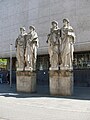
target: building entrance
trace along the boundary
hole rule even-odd
[[[49,56],[47,55],[40,55],[42,56],[38,56],[37,59],[37,64],[36,77],[37,83],[37,87],[39,91],[39,92],[46,93],[49,91]]]

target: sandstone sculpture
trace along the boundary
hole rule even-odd
[[[26,39],[25,38],[27,34],[25,29],[26,28],[22,27],[20,29],[20,34],[16,40],[15,46],[16,48],[16,53],[17,63],[17,67],[21,69],[24,69],[25,65],[25,47]]]
[[[62,61],[61,59],[61,55],[60,52],[61,54],[60,49],[61,42],[60,35],[60,30],[58,26],[58,22],[57,21],[53,21],[52,24],[52,26],[50,30],[50,34],[48,34],[48,39],[47,40],[48,46],[48,50],[50,58],[50,65],[51,65],[50,69],[57,70],[58,70],[59,67]]]
[[[63,27],[61,29],[61,50],[62,64],[61,66],[65,68],[65,67],[68,68],[72,68],[73,60],[74,45],[75,39],[75,34],[72,27],[71,27],[68,19],[63,19]]]
[[[28,34],[27,35],[26,40],[27,38],[26,51],[25,55],[26,65],[27,70],[29,68],[31,71],[36,69],[36,65],[37,53],[37,48],[39,45],[38,40],[38,36],[35,30],[35,27],[34,26],[30,26],[29,29],[30,30]]]

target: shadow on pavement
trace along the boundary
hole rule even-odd
[[[71,99],[86,100],[90,100],[90,87],[74,87],[74,92],[72,96],[53,96],[49,94],[49,87],[47,86],[38,86],[37,88],[37,92],[35,93],[18,93],[16,90],[16,86],[14,83],[10,89],[10,85],[6,84],[0,84],[0,96],[10,97],[21,98],[29,98],[34,97],[32,98],[41,97],[58,98],[62,98]]]

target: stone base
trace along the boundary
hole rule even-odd
[[[29,93],[36,92],[36,73],[35,72],[25,71],[17,71],[16,76],[17,82],[16,80],[17,92],[28,92]]]
[[[59,70],[61,71],[57,70],[52,70],[50,71],[49,72],[50,87],[50,94],[53,95],[68,96],[72,95],[73,91],[73,72],[69,70]]]

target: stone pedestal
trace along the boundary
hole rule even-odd
[[[49,73],[50,87],[50,94],[53,95],[68,96],[72,95],[73,91],[73,72],[70,70],[59,70],[61,71],[57,70],[50,70]]]
[[[17,92],[28,92],[29,93],[36,92],[36,73],[35,72],[25,71],[17,71],[16,75],[17,79],[16,77],[17,81],[16,80],[17,84],[16,82],[17,85]]]

